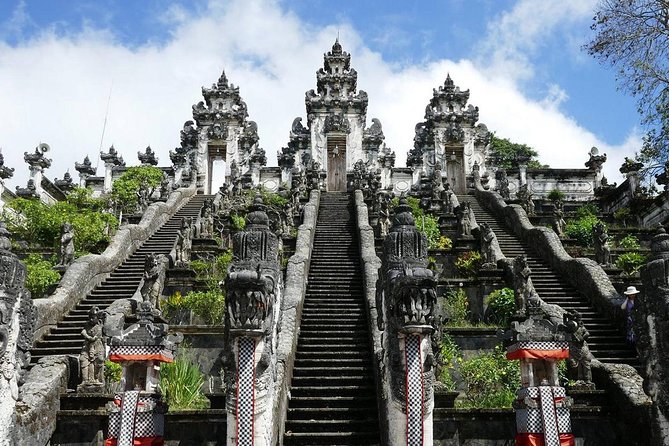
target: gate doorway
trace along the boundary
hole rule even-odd
[[[463,148],[446,148],[446,164],[445,168],[446,176],[446,180],[455,194],[466,194],[466,187],[464,167],[463,156]]]
[[[327,140],[327,191],[332,192],[346,192],[346,135],[328,135]]]

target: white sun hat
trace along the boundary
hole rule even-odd
[[[627,295],[631,295],[640,293],[641,292],[637,290],[635,286],[629,286],[625,292],[623,294]]]

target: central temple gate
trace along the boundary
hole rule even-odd
[[[346,192],[346,135],[328,135],[327,140],[327,191],[332,192]]]

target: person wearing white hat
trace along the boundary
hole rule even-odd
[[[640,293],[635,286],[629,286],[623,294],[627,297],[620,308],[626,312],[626,339],[631,345],[635,345],[635,334],[633,328],[632,309],[633,311],[636,296]]]

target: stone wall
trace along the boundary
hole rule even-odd
[[[382,334],[377,325],[378,313],[376,298],[376,287],[379,269],[382,263],[380,259],[376,254],[374,239],[374,230],[369,224],[368,209],[360,190],[355,190],[355,203],[359,240],[360,252],[362,263],[364,289],[368,319],[370,326],[370,341],[374,356],[372,361],[376,385],[380,427],[382,435],[388,435],[390,421],[388,417],[389,413],[388,409],[392,396],[385,393],[383,382],[389,378],[385,370],[382,366],[383,351],[382,346]],[[389,443],[387,438],[381,438],[384,445]]]
[[[40,339],[49,329],[57,324],[65,314],[69,311],[116,268],[176,212],[183,205],[196,193],[195,185],[172,192],[166,202],[155,202],[148,207],[139,223],[122,226],[113,237],[110,244],[103,253],[98,255],[92,254],[81,257],[68,267],[57,289],[50,297],[33,301],[37,309],[38,318],[36,326],[36,339]]]
[[[288,399],[291,383],[295,358],[302,311],[306,289],[319,206],[320,194],[319,190],[313,190],[308,202],[304,207],[303,223],[299,226],[296,243],[295,254],[289,258],[286,274],[283,303],[282,303],[279,333],[279,342],[276,355],[277,359],[275,393],[274,399],[277,403],[274,408],[273,419],[277,427],[274,431],[278,438],[274,438],[274,444],[278,444],[283,437],[288,404]]]

